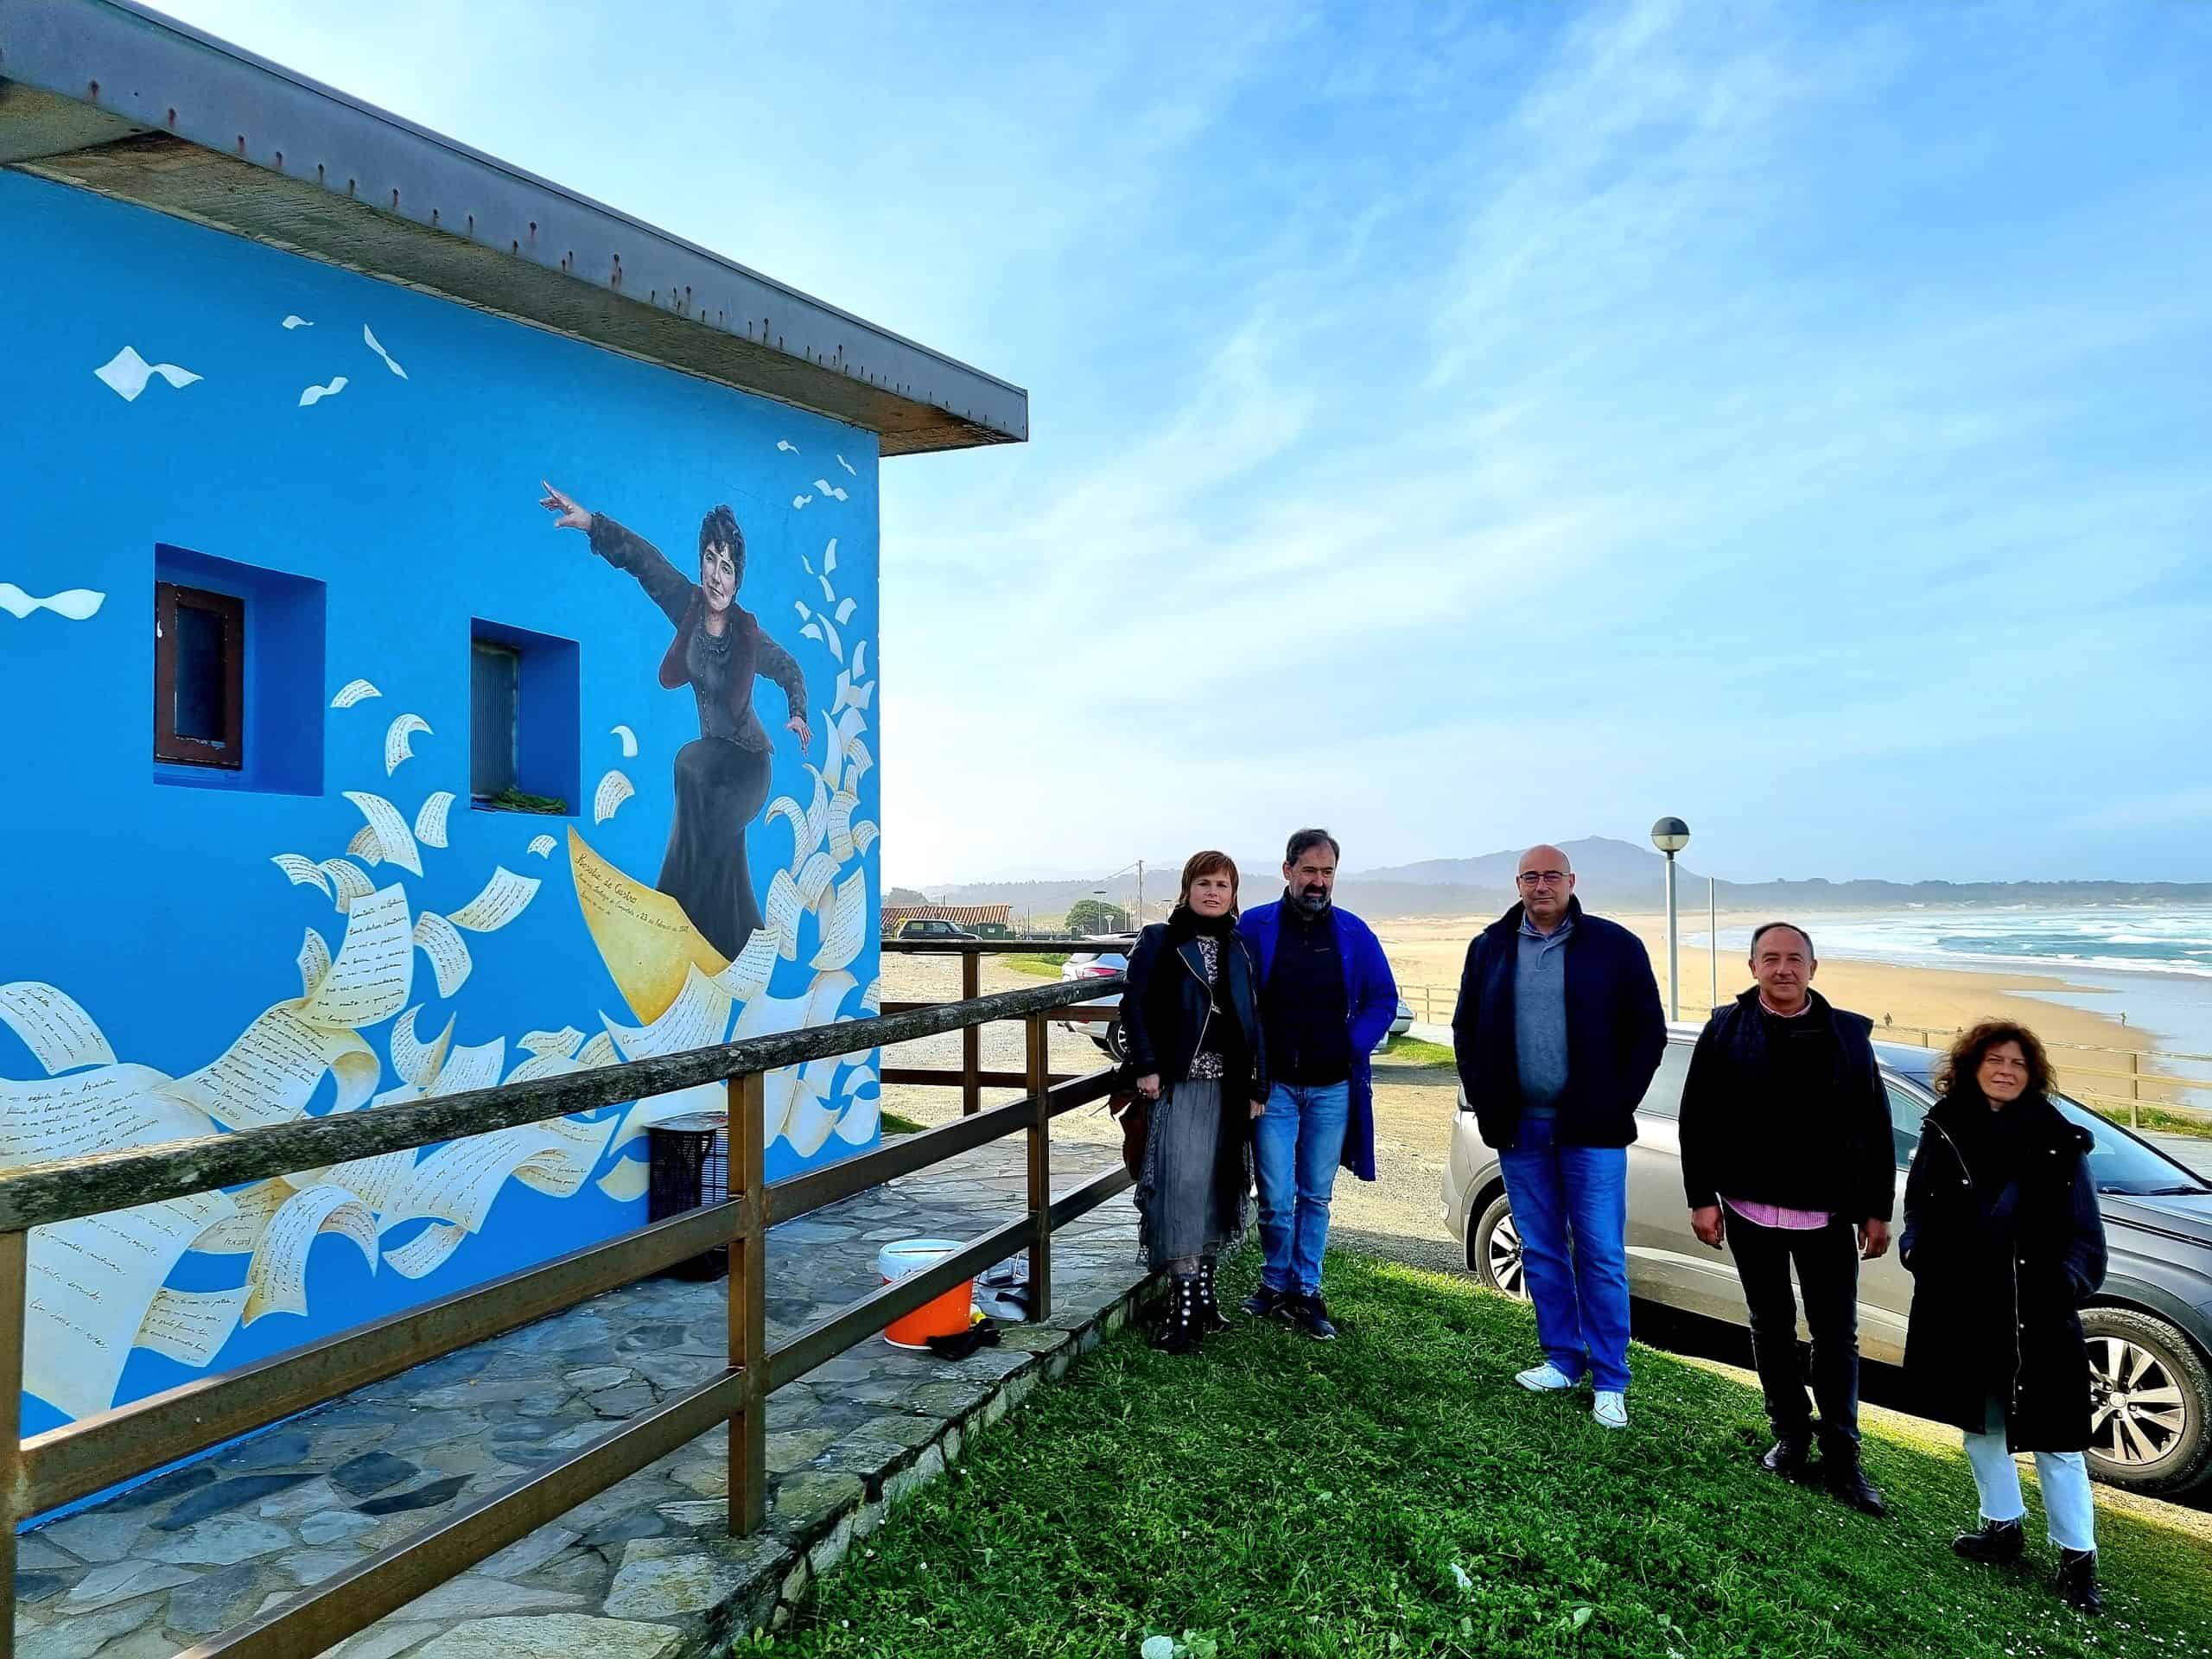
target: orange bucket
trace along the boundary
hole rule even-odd
[[[916,1350],[925,1349],[930,1338],[955,1335],[967,1330],[972,1321],[972,1280],[963,1281],[916,1310],[893,1322],[883,1333],[886,1340],[899,1347]],[[963,1248],[956,1242],[931,1239],[913,1239],[888,1243],[879,1252],[879,1274],[886,1285],[934,1266]]]

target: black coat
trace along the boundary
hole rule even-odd
[[[1189,1077],[1190,1065],[1205,1045],[1223,1054],[1224,1064],[1212,1184],[1219,1215],[1241,1217],[1251,1180],[1248,1151],[1253,1130],[1249,1103],[1265,1100],[1268,1091],[1263,1033],[1257,1010],[1257,973],[1245,942],[1231,931],[1219,939],[1220,980],[1210,993],[1203,954],[1193,938],[1173,942],[1165,924],[1146,925],[1129,956],[1120,1016],[1129,1054],[1124,1074],[1133,1077],[1158,1074],[1165,1097]]]
[[[1567,1085],[1557,1103],[1557,1138],[1564,1144],[1598,1147],[1625,1147],[1636,1139],[1635,1114],[1666,1051],[1666,1025],[1648,951],[1638,938],[1618,925],[1586,913],[1572,898],[1568,906],[1575,925],[1566,944],[1565,995],[1569,1053]],[[1517,938],[1525,910],[1517,904],[1471,943],[1452,1023],[1459,1076],[1484,1142],[1494,1149],[1510,1150],[1517,1142],[1521,1109],[1515,1019]]]
[[[1720,1196],[1799,1210],[1828,1211],[1854,1224],[1892,1218],[1897,1167],[1887,1099],[1871,1044],[1872,1020],[1862,1015],[1836,1009],[1815,991],[1800,1020],[1825,1023],[1833,1035],[1834,1069],[1825,1078],[1802,1080],[1800,1097],[1783,1098],[1769,1052],[1768,1025],[1756,987],[1714,1014],[1698,1039],[1684,1086],[1679,1118],[1682,1176],[1690,1208],[1712,1206]]]
[[[1974,1433],[1985,1427],[1986,1399],[1993,1390],[2005,1401],[2008,1442],[2014,1451],[2075,1452],[2088,1447],[2091,1429],[2090,1371],[2078,1307],[2102,1282],[2107,1260],[2101,1216],[2086,1160],[2093,1139],[2042,1096],[2027,1096],[2002,1109],[2023,1115],[2018,1123],[2018,1188],[2012,1249],[1993,1246],[1984,1211],[1992,1182],[1986,1153],[1975,1169],[1976,1126],[1967,1116],[1991,1109],[1972,1085],[1943,1098],[1929,1112],[1907,1183],[1899,1258],[1916,1280],[1904,1357],[1907,1382],[1919,1414]]]
[[[1158,1074],[1165,1089],[1188,1078],[1191,1064],[1207,1039],[1225,1060],[1224,1102],[1241,1120],[1249,1101],[1265,1101],[1268,1089],[1264,1041],[1257,1006],[1258,974],[1245,943],[1231,931],[1219,940],[1222,982],[1217,993],[1223,1012],[1214,1013],[1202,954],[1194,938],[1171,944],[1167,925],[1154,923],[1142,929],[1129,956],[1121,1016],[1131,1077]]]

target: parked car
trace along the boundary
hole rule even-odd
[[[1090,978],[1110,978],[1126,972],[1128,950],[1135,946],[1135,935],[1096,936],[1084,941],[1082,948],[1071,952],[1062,967],[1061,978],[1065,982]],[[1064,1020],[1057,1022],[1065,1030],[1077,1032],[1091,1039],[1118,1065],[1128,1058],[1127,1042],[1118,1017],[1107,1021]],[[1090,1008],[1119,1010],[1120,996],[1116,991],[1084,1006]]]
[[[899,926],[896,937],[904,939],[958,940],[976,938],[977,935],[947,920],[938,918],[912,918],[906,920]]]
[[[1127,970],[1127,950],[1134,946],[1135,935],[1101,938],[1089,942],[1090,948],[1071,954],[1061,969],[1063,981],[1116,976]],[[1108,1023],[1060,1021],[1063,1028],[1085,1034],[1117,1063],[1127,1058],[1125,1041],[1118,1019]],[[1404,1034],[1413,1023],[1414,1012],[1409,1003],[1400,997],[1394,1020],[1377,1052],[1392,1039]],[[1119,1007],[1118,994],[1086,1006],[1096,1007]]]
[[[2113,1484],[2157,1494],[2183,1491],[2212,1478],[2212,1185],[2128,1131],[2075,1102],[2058,1096],[2059,1109],[2094,1136],[2089,1162],[2107,1233],[2111,1267],[2101,1291],[2082,1312],[2093,1371],[2094,1439],[2088,1455],[2093,1474]],[[1637,1113],[1637,1141],[1630,1147],[1627,1243],[1631,1294],[1650,1302],[1745,1325],[1748,1314],[1731,1255],[1700,1244],[1691,1230],[1681,1179],[1678,1116],[1696,1027],[1675,1025],[1660,1068]],[[1509,1295],[1525,1296],[1519,1248],[1497,1154],[1482,1142],[1463,1092],[1443,1185],[1443,1217],[1481,1282]],[[1901,1364],[1912,1282],[1893,1252],[1861,1268],[1859,1332],[1864,1357],[1887,1364]],[[1923,1116],[1936,1099],[1929,1080],[1935,1052],[1878,1042],[1876,1049],[1890,1103],[1899,1179],[1917,1147]]]

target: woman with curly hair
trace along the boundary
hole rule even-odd
[[[1245,1231],[1252,1180],[1251,1122],[1262,1111],[1268,1089],[1255,966],[1236,931],[1237,868],[1224,853],[1209,850],[1194,855],[1184,866],[1179,900],[1166,922],[1143,927],[1129,957],[1121,1014],[1137,1091],[1150,1103],[1148,1131],[1135,1196],[1149,1267],[1171,1274],[1171,1296],[1156,1344],[1171,1352],[1185,1352],[1209,1330],[1226,1329],[1215,1290],[1215,1262]]]
[[[2097,1195],[2085,1160],[2094,1141],[2052,1104],[2050,1060],[2036,1035],[2018,1023],[1990,1020],[1961,1034],[1935,1070],[1940,1099],[1929,1112],[1907,1181],[1900,1260],[1916,1279],[1905,1356],[1906,1377],[1923,1415],[1960,1427],[1979,1495],[1981,1527],[1953,1541],[1958,1554],[1981,1564],[2012,1565],[2023,1556],[2024,1508],[2012,1453],[2034,1452],[2051,1542],[2061,1551],[2057,1589],[2069,1605],[2099,1613],[2092,1497],[2083,1454],[2091,1436],[2090,1370],[2078,1308],[2101,1285],[2107,1255]]]

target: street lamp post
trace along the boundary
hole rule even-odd
[[[1669,1020],[1680,1020],[1679,981],[1679,955],[1676,854],[1690,842],[1689,826],[1679,817],[1666,817],[1656,820],[1650,831],[1652,842],[1666,857],[1666,889],[1668,918]]]
[[[1713,1007],[1719,1007],[1718,987],[1717,884],[1717,877],[1708,876],[1708,957],[1711,976],[1710,1002]]]

